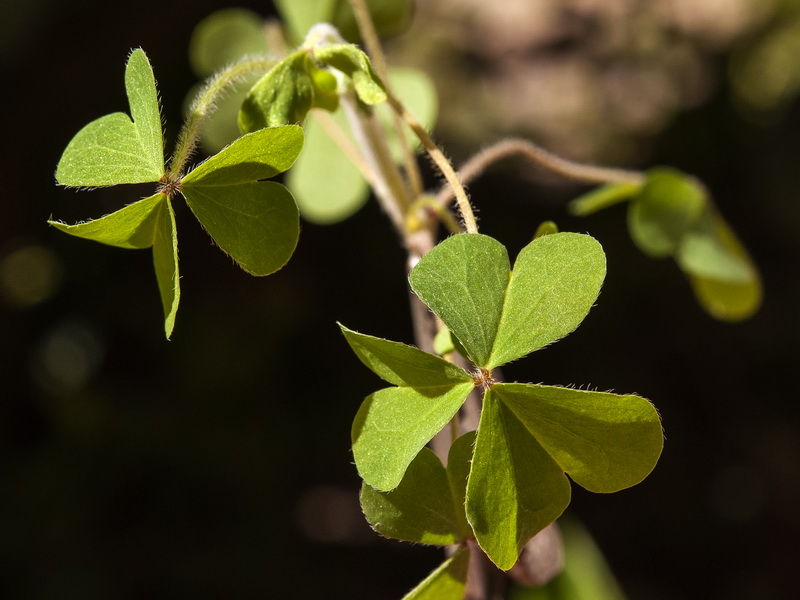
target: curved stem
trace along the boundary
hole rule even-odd
[[[467,183],[475,179],[491,164],[510,156],[518,155],[554,173],[570,179],[590,184],[609,183],[641,183],[645,176],[640,172],[582,164],[559,157],[528,140],[514,138],[501,141],[478,153],[466,163],[457,173],[463,182]],[[453,198],[453,192],[449,187],[444,187],[437,195],[438,202],[447,203]]]
[[[477,233],[478,229],[476,220],[470,203],[463,185],[453,166],[427,132],[416,119],[397,98],[389,94],[388,101],[392,107],[403,119],[419,139],[431,158],[443,175],[456,199],[467,233]]]
[[[179,134],[174,153],[171,159],[167,178],[173,180],[178,179],[192,155],[197,145],[204,121],[213,111],[222,93],[231,85],[241,78],[258,71],[265,71],[272,67],[277,62],[272,59],[260,58],[262,59],[250,59],[239,62],[219,72],[210,79],[195,98],[191,106],[186,120]]]

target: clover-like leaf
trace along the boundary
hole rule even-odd
[[[412,289],[435,312],[462,343],[472,361],[480,367],[492,368],[523,356],[568,334],[583,320],[597,297],[605,275],[605,256],[598,242],[589,236],[572,233],[557,233],[535,239],[519,253],[513,272],[509,273],[509,260],[504,247],[494,239],[480,234],[462,234],[447,239],[422,258],[409,277]]]
[[[164,173],[162,126],[153,71],[143,50],[135,49],[128,59],[125,75],[125,83],[131,114],[115,113],[104,116],[90,123],[78,132],[68,145],[59,162],[56,173],[56,179],[60,184],[70,186],[97,186],[158,181]]]
[[[299,216],[295,202],[288,190],[280,184],[261,181],[290,167],[302,148],[303,134],[299,127],[291,125],[264,129],[245,135],[186,175],[181,182],[181,191],[192,211],[217,244],[245,270],[253,275],[267,275],[281,268],[288,260],[295,249],[299,233]]]
[[[169,198],[165,195],[160,193],[134,203],[104,217],[83,223],[72,225],[54,221],[48,221],[51,225],[64,232],[74,236],[122,248],[135,249],[153,248],[154,264],[165,317],[165,332],[168,339],[173,331],[180,295],[177,250],[177,238],[174,213]]]
[[[353,444],[357,467],[368,485],[375,489],[368,492],[370,520],[377,529],[384,526],[388,535],[416,541],[447,539],[443,506],[449,506],[444,489],[442,469],[423,446],[453,414],[473,386],[486,389],[473,454],[453,464],[470,464],[465,494],[466,517],[481,548],[500,569],[510,569],[529,540],[556,519],[570,502],[571,490],[568,476],[588,490],[609,493],[637,484],[652,471],[664,445],[659,415],[646,398],[539,385],[497,383],[490,370],[565,336],[581,322],[597,297],[605,272],[605,256],[599,244],[587,235],[554,232],[535,239],[521,251],[511,272],[505,248],[491,237],[474,234],[458,235],[445,240],[423,257],[408,278],[414,290],[434,311],[457,338],[446,350],[460,346],[480,369],[473,376],[415,348],[344,331],[355,352],[370,369],[398,387],[382,389],[365,399],[353,427]],[[422,497],[425,484],[438,489],[437,500],[425,498],[426,516],[408,505],[413,497]],[[463,482],[463,473],[454,479]]]
[[[455,414],[473,387],[472,378],[463,370],[440,358],[410,346],[354,332],[342,326],[342,330],[348,342],[364,364],[384,379],[399,386],[380,390],[368,396],[361,405],[352,427],[353,454],[358,471],[367,484],[378,490],[387,491],[396,488],[414,457]]]
[[[474,441],[474,431],[460,437],[451,445],[446,469],[430,449],[424,447],[411,463],[401,483],[393,490],[386,492],[375,490],[366,483],[362,484],[361,503],[365,516],[375,530],[384,536],[406,541],[437,545],[449,545],[458,543],[473,535],[466,518],[464,504],[467,479]]]

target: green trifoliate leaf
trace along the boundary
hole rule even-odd
[[[457,543],[473,535],[466,519],[464,505],[466,483],[474,438],[474,432],[457,439],[450,449],[447,469],[430,449],[424,447],[413,460],[398,487],[388,492],[377,491],[366,484],[362,485],[361,498],[362,508],[367,519],[375,530],[386,537],[425,544],[448,545]]]
[[[509,261],[504,247],[491,237],[475,234],[458,235],[447,239],[422,258],[409,277],[413,290],[444,322],[462,343],[470,359],[481,367],[492,368],[525,355],[570,333],[585,317],[598,295],[605,273],[605,256],[598,242],[589,236],[571,233],[558,233],[535,239],[519,253],[513,273],[509,273]]]
[[[334,68],[343,73],[352,80],[356,93],[361,101],[370,105],[380,104],[386,100],[386,94],[383,84],[373,70],[370,62],[366,54],[356,46],[352,44],[336,44],[316,47],[313,51],[315,58],[329,66]]]
[[[758,270],[744,247],[724,220],[716,212],[709,211],[698,227],[686,236],[676,258],[689,278],[698,301],[705,310],[715,318],[727,321],[738,321],[748,318],[759,308],[762,298],[762,285]]]
[[[566,473],[577,483],[590,491],[608,493],[631,487],[642,481],[653,469],[663,449],[663,432],[657,411],[648,400],[639,396],[597,392],[541,385],[498,383],[492,388],[493,392]]]
[[[401,600],[462,600],[465,592],[469,561],[470,550],[467,546],[462,546],[415,588]]]
[[[299,216],[295,202],[288,190],[280,184],[260,181],[288,169],[302,148],[302,130],[295,125],[265,129],[243,136],[188,174],[181,183],[181,190],[191,210],[221,249],[227,253],[246,271],[255,275],[267,275],[281,268],[288,260],[295,249],[299,232]]]
[[[102,218],[74,225],[69,225],[58,222],[49,222],[55,227],[71,235],[122,248],[135,249],[153,248],[154,265],[165,316],[165,331],[168,339],[173,331],[180,295],[177,250],[177,238],[174,213],[168,197],[162,193],[136,202]]]
[[[571,201],[567,208],[570,213],[577,216],[587,216],[616,204],[630,200],[638,194],[641,189],[642,185],[633,183],[612,183],[603,185],[588,192]]]
[[[357,469],[366,483],[377,490],[388,491],[397,487],[410,463],[423,447],[451,420],[473,388],[473,382],[469,381],[461,384],[419,388],[403,387],[386,388],[373,393],[364,400],[354,420],[352,431],[352,448]]]
[[[466,509],[468,520],[482,549],[499,568],[507,570],[513,566],[527,541],[560,516],[570,502],[571,488],[563,470],[529,433],[518,419],[490,389],[485,395],[466,493]]]
[[[415,347],[355,332],[340,324],[341,329],[350,346],[362,362],[375,373],[387,382],[400,386],[421,388],[449,386],[472,381],[471,377],[461,368],[437,356],[422,351]]]
[[[641,190],[631,203],[628,214],[628,225],[632,239],[643,252],[655,258],[670,256],[676,251],[683,237],[699,220],[707,204],[706,192],[695,180],[673,169],[660,168],[649,171],[645,182]]]
[[[128,60],[125,75],[125,85],[130,107],[131,115],[120,113],[109,114],[90,123],[80,130],[67,146],[57,167],[56,178],[60,184],[71,186],[96,186],[159,181],[164,173],[162,127],[154,76],[148,59],[140,48],[132,52]]]
[[[318,107],[333,110],[338,105],[337,84],[333,75],[320,69],[310,55],[310,50],[300,50],[289,55],[274,67],[253,86],[242,104],[238,119],[240,130],[246,134],[263,128],[289,124],[299,124],[304,121],[309,110],[314,107]]]

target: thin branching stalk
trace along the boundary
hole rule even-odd
[[[405,233],[405,214],[410,203],[405,182],[391,155],[383,130],[371,110],[367,114],[350,98],[343,96],[340,102],[357,142],[361,149],[363,158],[375,176],[372,187],[379,202],[399,232]]]
[[[501,141],[489,147],[472,157],[458,172],[460,179],[466,184],[478,177],[487,168],[494,163],[511,156],[520,156],[549,171],[575,181],[592,184],[617,183],[643,183],[644,175],[639,172],[577,163],[560,157],[527,140],[514,138]],[[437,195],[437,200],[446,205],[454,196],[452,189],[445,185]]]
[[[354,13],[359,30],[375,71],[382,80],[387,91],[390,95],[394,95],[393,87],[389,78],[388,68],[385,56],[372,19],[365,1],[361,0],[350,0],[351,7]],[[417,197],[421,195],[424,189],[420,172],[414,153],[406,137],[402,120],[396,113],[392,113],[393,126],[397,140],[402,149],[404,166],[412,197]]]
[[[276,63],[275,59],[265,58],[248,59],[238,62],[219,72],[208,80],[193,101],[186,120],[179,134],[174,153],[171,159],[168,174],[169,179],[174,180],[179,178],[191,157],[196,147],[205,121],[214,110],[218,101],[227,88],[242,78],[250,74],[270,70]]]

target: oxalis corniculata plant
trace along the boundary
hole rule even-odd
[[[659,168],[643,173],[581,165],[554,156],[527,140],[505,140],[487,148],[456,171],[395,88],[365,0],[350,0],[368,55],[329,24],[314,25],[300,46],[281,55],[242,59],[212,76],[193,101],[170,160],[165,162],[159,101],[152,67],[141,48],[130,53],[124,77],[131,114],[113,113],[88,124],[69,142],[56,171],[58,184],[83,188],[152,182],[156,193],[102,218],[74,225],[51,221],[52,225],[71,235],[125,248],[152,248],[167,338],[173,333],[180,296],[176,224],[173,205],[180,195],[218,246],[251,275],[267,275],[285,266],[297,244],[300,214],[324,223],[347,218],[371,189],[407,249],[416,347],[363,334],[340,324],[345,339],[360,360],[389,385],[365,398],[351,428],[353,455],[363,481],[361,503],[368,522],[384,537],[447,547],[444,563],[407,595],[408,599],[502,598],[504,570],[522,584],[541,585],[558,572],[559,539],[551,527],[569,505],[572,481],[592,492],[611,493],[640,483],[653,469],[664,446],[661,422],[655,407],[644,397],[538,384],[502,382],[499,367],[542,348],[576,330],[596,301],[607,269],[602,246],[589,235],[559,231],[552,222],[543,223],[512,263],[502,242],[480,233],[464,186],[497,160],[516,154],[567,178],[600,186],[570,204],[569,209],[580,216],[627,201],[629,230],[636,245],[653,258],[673,257],[689,279],[701,306],[715,318],[734,321],[748,317],[760,305],[760,281],[754,265],[697,180],[672,169]],[[232,83],[263,74],[248,90],[237,115],[241,136],[194,168],[187,168],[217,102]],[[319,163],[346,165],[355,178],[342,199],[308,198]],[[278,3],[289,23],[285,40],[304,23],[332,21],[342,8],[323,2],[301,8],[289,1]],[[421,146],[447,181],[440,191],[426,192],[415,160]],[[300,158],[288,187],[266,180],[289,169]],[[534,547],[544,563],[519,558]],[[313,142],[304,149],[304,126]],[[292,192],[302,198],[300,212]]]

